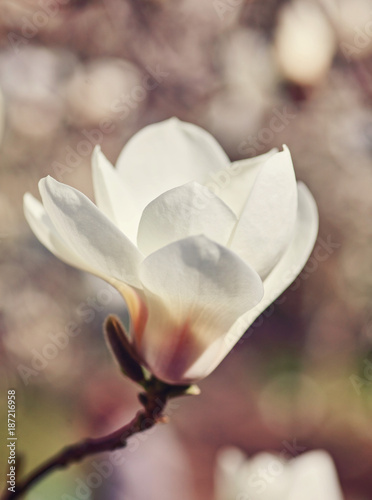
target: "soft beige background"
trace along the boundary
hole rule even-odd
[[[91,494],[94,499],[161,499],[188,486],[185,498],[212,500],[215,453],[221,446],[235,444],[251,454],[264,448],[296,454],[295,448],[326,448],[335,459],[347,500],[372,499],[372,433],[371,429],[372,337],[371,295],[372,285],[372,111],[372,6],[370,0],[298,0],[292,3],[278,0],[74,0],[0,0],[0,71],[2,144],[0,154],[0,312],[1,400],[5,403],[7,387],[17,388],[18,451],[26,455],[26,470],[56,451],[62,444],[89,435],[99,435],[119,424],[136,410],[136,388],[120,377],[104,345],[100,328],[107,312],[121,312],[122,302],[107,285],[62,264],[38,243],[22,216],[22,195],[27,190],[36,195],[38,178],[50,174],[92,196],[89,156],[92,142],[100,142],[104,153],[114,162],[127,139],[144,125],[173,116],[201,125],[214,134],[233,160],[262,153],[285,142],[292,151],[297,177],[308,184],[320,209],[320,238],[309,264],[299,279],[267,313],[247,337],[209,378],[201,383],[202,396],[182,400],[171,410],[169,430],[161,429],[162,440],[154,435],[138,445],[137,460],[128,453],[130,465],[119,467]],[[84,466],[57,473],[30,494],[29,499],[76,498],[77,480],[86,478],[94,469],[89,459]],[[60,347],[50,347],[53,337]]]

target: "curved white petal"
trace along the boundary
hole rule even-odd
[[[343,500],[343,496],[335,467],[331,458],[325,451],[318,450],[306,453],[297,458],[289,463],[292,481],[292,485],[288,500],[311,500],[315,499],[322,500]]]
[[[294,236],[287,250],[280,261],[264,282],[264,296],[262,300],[255,308],[243,315],[232,328],[226,337],[226,343],[232,347],[245,331],[265,309],[281,295],[284,291],[295,279],[299,274],[306,263],[313,249],[318,233],[318,213],[316,204],[312,195],[306,186],[302,183],[298,183],[298,209]]]
[[[205,187],[195,182],[191,182],[182,186],[167,191],[154,200],[145,208],[140,222],[138,234],[138,247],[146,255],[155,251],[175,241],[191,236],[203,234],[210,239],[223,245],[227,245],[233,228],[237,221],[236,217],[229,207],[223,203],[220,199]]]
[[[26,219],[32,230],[40,242],[51,252],[58,258],[68,264],[86,271],[88,267],[85,262],[81,259],[64,243],[50,219],[41,203],[29,193],[24,194],[24,212]]]
[[[24,211],[26,219],[35,235],[42,244],[52,253],[58,258],[70,265],[84,271],[89,272],[106,281],[116,288],[122,295],[130,313],[132,330],[136,331],[140,331],[143,326],[146,314],[143,302],[138,292],[110,276],[104,274],[96,269],[89,266],[87,262],[80,258],[68,244],[67,242],[63,241],[57,230],[51,221],[42,204],[35,198],[30,193],[26,193],[24,197]]]
[[[137,212],[132,215],[139,220],[140,214],[147,204],[165,191],[192,181],[196,181],[202,184],[207,182],[210,173],[225,168],[229,163],[228,158],[220,146],[210,134],[199,127],[189,123],[182,122],[175,118],[147,126],[132,137],[122,151],[117,162],[117,167],[127,189],[134,189],[136,193]]]
[[[120,230],[84,195],[72,187],[62,184],[48,176],[40,181],[39,187],[45,209],[55,227],[60,235],[76,253],[83,260],[100,275],[105,275],[136,287],[140,287],[138,276],[138,267],[142,259],[138,250]]]
[[[137,347],[151,369],[159,378],[170,383],[187,383],[192,381],[185,379],[184,375],[189,366],[193,364],[213,340],[226,332],[238,316],[258,303],[263,293],[262,283],[257,273],[247,265],[234,253],[203,236],[196,236],[175,242],[148,256],[143,262],[140,268],[140,276],[148,302],[149,317],[144,336],[138,340]]]
[[[192,377],[197,375],[201,378],[205,377],[215,369],[226,356],[248,328],[267,307],[278,298],[300,273],[312,251],[318,234],[318,213],[315,201],[307,187],[302,183],[298,183],[298,209],[294,236],[290,245],[280,261],[264,282],[264,295],[259,304],[242,315],[234,324],[223,338],[216,339],[203,354],[204,359],[196,360],[195,364],[191,366],[186,375]]]
[[[107,159],[101,150],[99,146],[96,146],[93,152],[92,159],[92,165],[93,183],[96,203],[99,209],[134,243],[136,243],[137,232],[139,219],[133,216],[137,209],[137,205],[134,198],[135,193],[129,190],[122,180],[117,171]]]
[[[253,158],[245,159],[233,162],[223,171],[214,176],[213,180],[209,180],[206,185],[216,193],[234,212],[239,217],[240,217],[253,186],[260,168],[271,156],[278,152],[278,148],[274,148],[266,153]]]
[[[283,151],[272,156],[262,166],[258,174],[233,236],[231,244],[231,248],[254,267],[264,280],[280,259],[289,243],[292,237],[296,218],[297,204],[297,186],[291,158],[288,148],[284,147]]]

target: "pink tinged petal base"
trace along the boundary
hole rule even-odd
[[[127,285],[126,284],[114,279],[106,279],[112,286],[116,288],[123,297],[127,306],[130,318],[130,327],[128,332],[129,336],[129,339],[133,344],[136,337],[142,337],[148,317],[148,311],[144,295],[142,290],[136,289]]]
[[[191,182],[182,186],[175,188],[164,193],[150,203],[143,212],[138,231],[138,245],[140,250],[147,255],[175,241],[191,236],[203,234],[210,239],[226,246],[237,219],[232,210],[215,195],[205,187],[195,182]]]
[[[195,363],[190,367],[184,376],[192,378],[198,375],[203,378],[210,374],[221,362],[239,340],[246,330],[250,327],[260,314],[282,294],[297,277],[306,263],[314,246],[318,232],[318,213],[315,201],[307,187],[302,183],[298,183],[298,209],[294,236],[287,250],[278,264],[264,282],[264,295],[259,304],[239,317],[235,322],[226,335],[215,340]]]
[[[236,254],[203,236],[196,236],[175,242],[157,251],[145,259],[140,268],[140,276],[147,300],[149,315],[145,332],[142,338],[136,340],[137,348],[152,371],[160,378],[170,384],[188,383],[198,380],[197,376],[192,380],[184,376],[186,372],[216,338],[223,336],[233,323],[243,312],[255,306],[261,299],[263,292],[262,283],[257,273],[240,259]]]
[[[140,284],[137,274],[139,265],[142,259],[141,254],[125,235],[84,195],[72,187],[62,184],[48,176],[47,178],[41,180],[39,184],[40,191],[45,209],[55,227],[63,240],[67,242],[70,247],[74,249],[75,253],[100,275],[108,276],[129,285],[140,288]]]
[[[297,186],[291,158],[288,148],[284,146],[284,150],[270,157],[262,166],[258,174],[231,241],[231,248],[255,268],[263,280],[265,279],[280,259],[292,238],[295,224],[297,208]]]

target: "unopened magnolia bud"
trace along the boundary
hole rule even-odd
[[[135,354],[125,332],[125,328],[117,317],[110,315],[106,320],[104,327],[105,337],[108,345],[112,353],[125,375],[134,381],[140,383],[144,382],[145,378],[142,368],[135,358]]]

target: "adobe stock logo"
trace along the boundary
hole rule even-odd
[[[354,27],[353,32],[353,40],[351,44],[343,40],[340,45],[341,52],[342,52],[348,62],[350,62],[356,56],[363,52],[372,42],[372,19],[370,18],[362,28],[357,26]],[[372,12],[370,12],[371,17]]]
[[[10,32],[7,36],[9,43],[16,54],[20,52],[22,48],[28,45],[30,40],[36,36],[41,28],[45,27],[49,23],[50,19],[55,17],[60,12],[61,6],[69,4],[69,0],[38,0],[39,9],[34,12],[28,17],[22,15],[20,33]]]
[[[232,12],[238,7],[242,6],[244,4],[244,0],[213,0],[213,6],[215,10],[216,13],[222,22],[224,20],[226,16]]]
[[[263,151],[273,140],[276,134],[281,133],[288,126],[290,122],[296,118],[297,114],[293,112],[295,110],[288,111],[287,106],[283,106],[282,109],[274,108],[272,111],[272,115],[267,126],[260,129],[256,136],[249,136],[238,145],[238,151],[241,156],[254,156]]]

